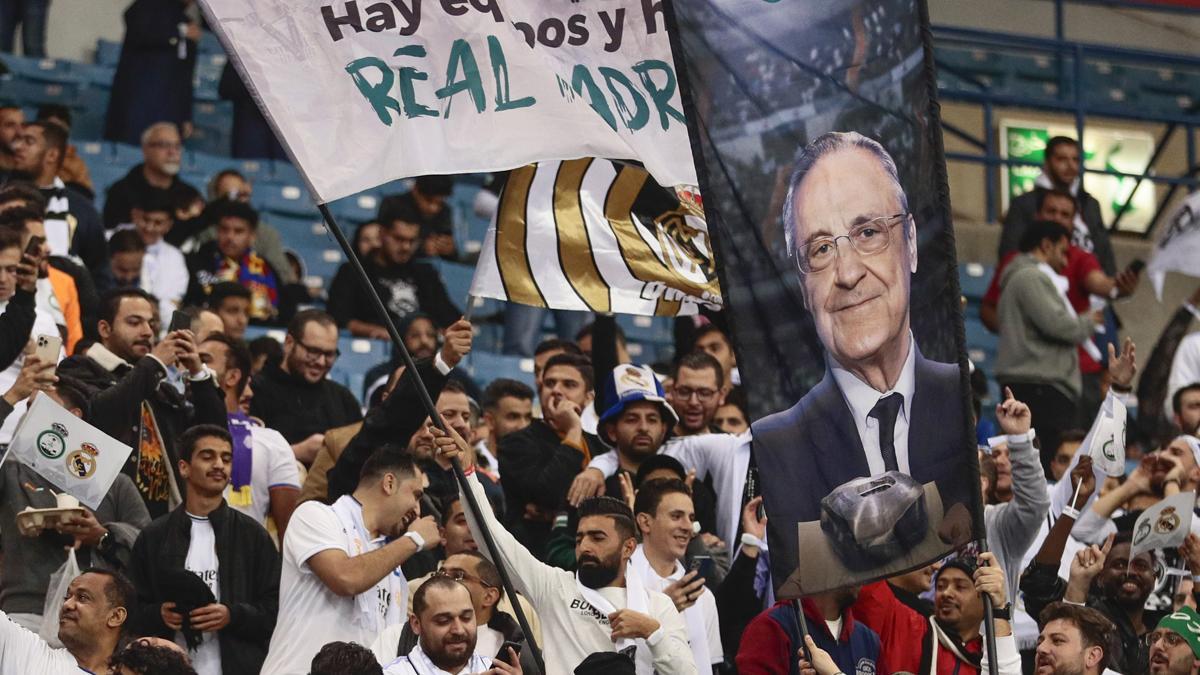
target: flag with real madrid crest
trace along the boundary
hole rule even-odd
[[[28,466],[59,489],[75,497],[90,509],[96,510],[132,452],[131,447],[120,442],[75,416],[47,396],[38,394],[19,425],[9,446],[9,455]]]

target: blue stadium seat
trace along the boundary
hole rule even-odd
[[[992,267],[976,263],[965,263],[959,265],[959,279],[961,292],[970,301],[978,301],[982,299],[991,280],[994,271]]]
[[[231,135],[227,125],[215,126],[208,126],[196,124],[190,137],[185,140],[185,147],[191,150],[220,155],[229,155],[231,147]]]
[[[291,163],[285,160],[272,160],[270,173],[271,179],[275,182],[286,184],[293,184],[298,185],[303,183],[300,173]]]
[[[254,191],[255,202],[262,204],[262,210],[295,217],[319,219],[319,213],[305,188],[299,183],[276,186],[263,185]]]
[[[14,78],[18,79],[44,83],[72,84],[77,85],[82,83],[81,76],[73,71],[71,62],[49,58],[36,58],[21,56],[9,53],[2,53],[0,58]]]
[[[201,32],[201,38],[198,47],[198,54],[202,56],[223,55],[224,51],[222,46],[219,40],[215,34],[206,30]]]
[[[466,264],[449,262],[438,260],[431,260],[430,262],[439,270],[450,298],[460,309],[465,308],[471,284],[474,274],[474,266]]]
[[[111,89],[112,81],[115,74],[115,66],[99,64],[79,63],[72,63],[72,71],[79,76],[79,80],[87,84],[91,87],[103,89]]]
[[[474,348],[461,365],[464,369],[482,388],[496,378],[510,378],[523,382],[531,387],[534,387],[533,359],[529,358],[491,353]]]
[[[5,79],[1,91],[5,99],[24,106],[36,106],[44,104],[57,104],[69,106],[74,106],[80,99],[81,85],[74,83],[63,83],[41,82],[23,79]]]
[[[97,41],[95,63],[99,65],[114,67],[118,64],[121,48],[121,43],[102,39]]]
[[[339,220],[339,224],[344,227],[369,221],[374,220],[378,214],[379,197],[375,194],[368,191],[337,200],[329,204],[330,210]]]
[[[113,163],[130,168],[134,165],[142,163],[143,159],[141,148],[139,146],[116,142],[112,143],[114,153],[112,159]]]
[[[97,162],[108,163],[115,153],[111,144],[105,141],[85,141],[76,144],[77,153],[87,162],[90,168]]]

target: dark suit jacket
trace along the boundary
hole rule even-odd
[[[776,588],[786,580],[798,564],[797,523],[820,520],[820,502],[831,490],[852,479],[870,475],[868,464],[851,412],[830,371],[823,379],[791,408],[765,417],[752,424],[753,448],[767,513],[772,577]],[[978,477],[965,475],[966,462],[974,448],[969,446],[966,432],[967,412],[958,366],[928,361],[916,349],[914,394],[909,427],[909,463],[912,476],[921,483],[936,481],[946,510],[955,502],[966,501]]]

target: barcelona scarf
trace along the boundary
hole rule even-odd
[[[251,488],[252,460],[253,449],[252,432],[253,423],[245,413],[238,411],[227,415],[227,425],[232,441],[232,466],[230,490],[227,500],[230,505],[236,507],[247,507],[253,503]]]
[[[258,320],[267,320],[275,317],[279,298],[278,279],[267,261],[253,251],[247,251],[239,261],[229,258],[217,252],[217,268],[214,275],[220,281],[235,281],[250,291],[251,297],[249,312],[250,318]]]

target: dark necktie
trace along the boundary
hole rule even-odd
[[[876,419],[879,425],[879,444],[886,471],[894,471],[899,470],[894,441],[895,426],[897,415],[903,403],[903,396],[898,393],[893,393],[879,400],[868,415]]]

